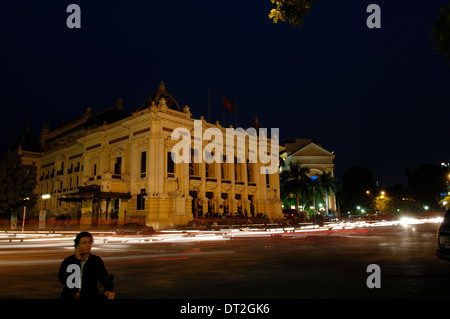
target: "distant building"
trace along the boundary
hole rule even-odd
[[[315,142],[310,139],[296,139],[295,142],[289,142],[284,144],[284,149],[280,154],[280,156],[285,162],[286,167],[291,163],[301,164],[300,165],[309,169],[309,176],[319,176],[325,173],[330,173],[334,178],[334,162],[335,154],[327,150],[320,144]],[[328,196],[328,208],[330,212],[337,212],[337,206],[335,193]]]
[[[174,163],[171,156],[172,147],[178,142],[171,139],[172,130],[182,127],[190,130],[194,142],[194,121],[188,106],[181,107],[161,82],[157,91],[148,97],[140,108],[129,115],[123,110],[122,99],[118,100],[117,105],[94,114],[89,107],[81,116],[54,129],[45,124],[39,139],[33,138],[28,131],[15,145],[24,156],[24,161],[35,164],[38,169],[38,185],[36,191],[39,198],[36,210],[46,210],[49,216],[69,216],[84,226],[99,224],[122,224],[130,221],[145,223],[157,230],[177,225],[185,225],[194,218],[204,217],[208,214],[239,214],[250,217],[260,214],[275,218],[282,217],[278,174],[260,174],[260,163],[249,163],[248,159],[242,163],[193,163]],[[213,127],[221,130],[225,137],[225,128],[218,123],[210,124],[201,117],[203,133],[205,129]],[[203,148],[210,142],[203,139]],[[50,194],[49,198],[41,197]]]

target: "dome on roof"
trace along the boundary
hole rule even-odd
[[[158,91],[149,96],[145,101],[141,107],[141,110],[145,109],[150,107],[153,101],[154,101],[157,106],[158,104],[160,99],[163,98],[165,99],[167,107],[172,110],[181,111],[181,109],[177,101],[166,91],[164,82],[162,80],[160,84],[159,83]]]

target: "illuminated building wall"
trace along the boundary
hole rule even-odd
[[[279,156],[285,161],[285,166],[289,166],[289,163],[296,163],[301,165],[301,167],[305,167],[309,169],[309,176],[319,176],[325,173],[331,173],[334,178],[334,162],[335,154],[323,148],[321,144],[313,142],[311,139],[296,139],[295,142],[289,142],[284,145],[284,149]],[[328,208],[330,212],[337,212],[337,206],[335,193],[328,196]]]
[[[34,153],[33,161],[38,167],[38,210],[46,209],[52,215],[70,214],[74,218],[80,219],[82,225],[134,222],[142,222],[157,229],[186,224],[195,217],[204,217],[210,214],[241,213],[250,217],[259,213],[274,218],[282,217],[278,173],[269,175],[259,174],[259,163],[204,163],[173,163],[170,154],[172,147],[178,142],[171,139],[173,129],[181,127],[194,131],[194,120],[187,105],[182,109],[161,83],[157,92],[150,96],[141,107],[130,115],[125,113],[120,98],[116,106],[93,115],[89,107],[81,117],[52,130],[45,124],[40,137],[41,151],[37,159]],[[213,126],[225,132],[225,128],[218,123],[212,125],[201,118],[203,130]],[[41,199],[43,194],[50,194],[50,199]],[[203,140],[203,147],[211,141]]]

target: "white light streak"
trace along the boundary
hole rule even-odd
[[[332,233],[334,231],[351,231],[359,228],[370,229],[376,227],[381,227],[401,225],[404,226],[429,223],[442,223],[443,217],[429,218],[420,218],[404,217],[399,220],[391,221],[366,221],[344,222],[329,223],[322,227],[315,225],[305,225],[298,227],[275,227],[266,229],[245,227],[246,228],[221,229],[217,231],[187,230],[166,230],[155,233],[149,236],[113,236],[112,232],[105,231],[91,232],[94,237],[94,244],[96,249],[102,249],[102,245],[107,246],[125,244],[148,244],[166,242],[189,242],[229,240],[233,238],[258,237],[270,237],[275,235],[310,234],[320,234],[320,232]],[[35,232],[30,231],[22,233],[20,232],[2,231],[0,234],[0,249],[13,248],[27,248],[32,246],[33,248],[56,247],[64,247],[70,249],[73,247],[73,241],[78,231],[62,231],[57,233],[45,231]]]

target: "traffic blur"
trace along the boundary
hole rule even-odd
[[[109,272],[114,274],[118,298],[221,298],[232,296],[236,298],[292,298],[369,297],[373,295],[384,298],[434,296],[445,292],[449,283],[448,264],[440,262],[434,254],[439,219],[418,219],[406,218],[398,221],[378,221],[374,223],[357,222],[328,224],[321,227],[310,225],[297,227],[222,229],[212,231],[190,230],[171,230],[156,232],[149,236],[139,235],[118,236],[110,232],[93,231],[94,241],[92,252],[102,258]],[[0,243],[0,298],[58,298],[61,288],[56,275],[62,260],[74,252],[74,239],[77,232],[41,233],[19,232],[3,234]],[[379,264],[382,272],[382,289],[375,291],[365,287],[366,277],[361,275],[369,264]]]
[[[429,223],[442,223],[443,217],[427,218],[415,218],[405,217],[398,220],[360,221],[331,222],[326,223],[322,226],[310,224],[294,227],[289,226],[269,225],[263,228],[259,227],[254,227],[226,228],[215,230],[202,230],[198,229],[184,230],[165,230],[150,233],[133,235],[121,235],[114,231],[90,231],[94,237],[94,246],[100,247],[109,244],[115,244],[124,243],[133,244],[158,242],[159,243],[208,241],[225,240],[242,237],[261,237],[305,235],[340,232],[368,232],[372,228],[400,225],[405,226]],[[42,231],[0,231],[0,249],[33,247],[34,248],[58,247],[73,248],[73,240],[79,231],[60,231],[56,232]]]

